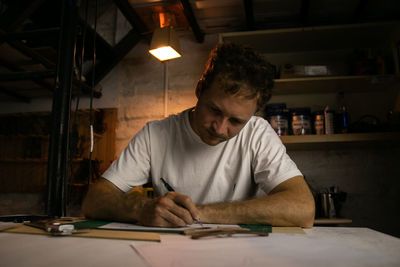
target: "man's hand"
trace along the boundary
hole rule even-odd
[[[182,194],[174,192],[169,192],[162,196],[155,199],[149,201],[143,206],[139,215],[138,223],[148,226],[167,227],[181,227],[186,225],[193,224],[194,219],[198,219],[199,213],[198,209],[189,196]]]
[[[135,192],[123,192],[108,180],[102,178],[95,182],[91,187],[83,203],[82,209],[84,214],[88,218],[113,221],[132,222],[148,226],[171,227],[177,227],[192,224],[194,219],[198,219],[199,213],[198,209],[189,196],[174,192],[170,192],[162,196],[155,199],[150,199],[142,195]]]

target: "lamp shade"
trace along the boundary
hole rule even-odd
[[[169,26],[161,28],[158,28],[154,31],[151,42],[149,52],[154,56],[161,61],[163,61],[181,57],[181,53],[180,49],[179,38],[176,32]]]

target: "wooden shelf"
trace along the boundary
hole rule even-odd
[[[298,51],[330,50],[361,47],[365,47],[365,43],[372,47],[390,47],[392,43],[398,41],[398,34],[400,30],[400,26],[398,22],[384,22],[380,23],[369,23],[345,25],[324,26],[265,30],[225,33],[219,34],[219,42],[229,41],[240,44],[252,47],[262,53],[284,53]]]
[[[273,95],[298,94],[307,94],[330,93],[346,92],[351,93],[375,91],[380,91],[389,89],[400,83],[399,77],[395,75],[363,75],[359,76],[335,76],[313,77],[292,78],[280,79],[275,79],[275,85],[273,91]]]
[[[315,147],[324,144],[331,144],[335,145],[340,144],[359,143],[378,142],[395,142],[400,144],[400,132],[384,132],[380,133],[354,133],[342,134],[320,135],[299,135],[281,136],[281,141],[285,144],[287,148],[296,148]]]
[[[393,58],[397,58],[398,54],[393,45],[399,41],[400,27],[400,23],[395,22],[366,23],[356,24],[280,29],[222,33],[219,36],[219,42],[227,41],[252,47],[269,58],[272,57],[282,58],[289,57],[292,53],[309,55],[318,52],[316,53],[328,54],[334,51],[338,51],[342,57],[344,52],[358,48],[382,49],[393,52]],[[400,83],[400,78],[392,73],[385,75],[336,76],[299,77],[276,79],[272,95],[299,94],[320,93],[355,92],[380,91],[391,88]],[[313,65],[310,61],[312,57],[307,56],[307,61],[303,57],[301,60],[304,64]],[[314,64],[321,65],[318,55],[316,61]],[[328,65],[332,59],[324,59]],[[282,65],[281,60],[274,64]],[[398,64],[395,59],[395,71]],[[338,61],[343,62],[343,57]]]

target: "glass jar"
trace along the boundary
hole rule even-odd
[[[318,111],[314,113],[314,130],[315,134],[320,135],[321,135],[325,134],[324,121],[324,112],[322,111]]]
[[[267,115],[268,121],[270,122],[271,126],[279,136],[288,135],[289,133],[289,125],[287,113],[286,113],[283,111],[274,111],[276,112],[272,112]]]
[[[298,109],[294,109],[291,111],[292,115],[292,129],[293,135],[302,135],[311,134],[311,126],[310,113],[310,109],[308,108],[296,108]]]
[[[286,110],[286,104],[282,103],[283,104],[279,103],[280,104],[271,104],[267,105],[265,110],[266,118],[269,122],[271,126],[279,136],[288,135],[289,133],[289,112],[287,108]]]

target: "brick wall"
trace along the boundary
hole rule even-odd
[[[131,139],[148,121],[162,119],[164,116],[164,64],[156,59],[148,53],[149,45],[143,41],[136,46],[120,63],[116,69],[110,74],[118,77],[118,87],[113,89],[118,95],[118,124],[116,132],[116,156],[118,156]],[[183,57],[168,62],[168,87],[167,114],[174,114],[194,106],[196,102],[195,91],[196,84],[202,73],[210,51],[217,44],[217,35],[206,36],[205,42],[201,44],[197,43],[192,35],[188,34],[180,37],[180,40]],[[115,79],[115,77],[108,77],[108,79]]]

